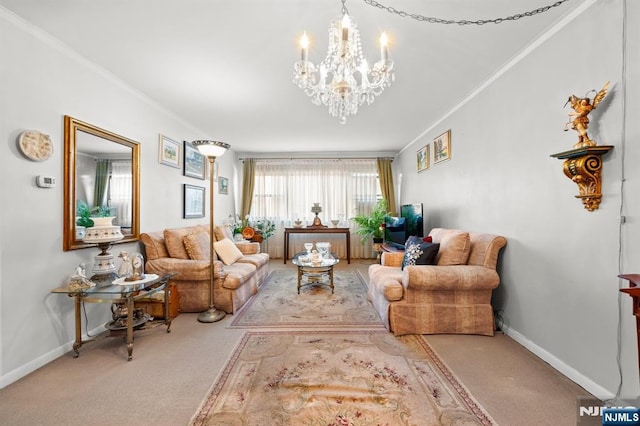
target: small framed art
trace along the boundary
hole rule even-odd
[[[447,130],[447,131],[437,137],[433,140],[434,150],[434,164],[437,164],[447,160],[451,159],[451,130]]]
[[[204,180],[206,175],[206,159],[192,143],[184,140],[183,171],[183,175]]]
[[[205,214],[205,188],[203,187],[186,184],[183,184],[183,218],[187,219],[192,218],[202,218]]]
[[[228,194],[228,186],[229,182],[227,178],[220,176],[218,178],[218,188],[219,194]]]
[[[173,167],[177,168],[181,168],[181,157],[180,159],[181,148],[179,143],[161,134],[159,136],[159,146],[158,150],[159,154],[159,163]]]
[[[430,165],[430,145],[427,145],[417,151],[416,158],[417,164],[417,171],[419,172],[428,169]]]

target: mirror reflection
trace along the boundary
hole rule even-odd
[[[65,115],[65,234],[64,249],[69,250],[90,246],[82,241],[86,228],[94,225],[92,217],[113,216],[113,225],[119,225],[125,238],[121,242],[133,241],[139,239],[139,208],[138,183],[139,143]]]

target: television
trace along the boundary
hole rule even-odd
[[[387,245],[401,250],[403,249],[406,241],[406,222],[405,218],[388,216],[385,220],[385,233],[384,238]]]
[[[406,241],[409,236],[424,237],[423,222],[423,211],[421,202],[415,204],[410,204],[402,205],[400,209],[400,217],[387,217],[385,224],[385,244],[396,249],[403,250]]]
[[[413,236],[424,237],[423,222],[423,210],[422,203],[418,203],[416,204],[406,204],[401,206],[401,217],[405,218],[406,224],[406,237]]]

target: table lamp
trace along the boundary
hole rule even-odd
[[[90,218],[94,223],[93,227],[86,228],[83,242],[90,244],[96,244],[101,251],[95,258],[91,280],[99,286],[109,285],[118,277],[113,260],[113,256],[109,251],[112,244],[124,238],[120,226],[112,225],[112,221],[115,217],[101,217],[99,218]]]

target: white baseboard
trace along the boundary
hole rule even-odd
[[[540,358],[549,364],[558,371],[596,397],[601,400],[609,400],[616,395],[582,374],[552,354],[534,343],[517,331],[508,327],[503,325],[502,330],[505,334],[526,348]]]
[[[17,381],[54,360],[72,350],[74,341],[70,341],[27,363],[22,365],[6,374],[0,376],[0,389],[4,388]],[[91,331],[89,335],[96,336],[106,330],[105,326],[100,326]],[[89,336],[83,336],[83,339],[87,339]]]

